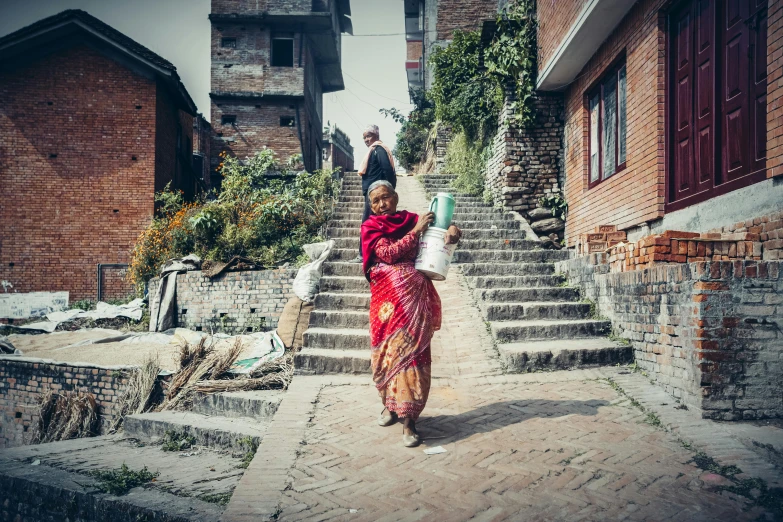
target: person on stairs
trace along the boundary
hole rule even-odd
[[[396,188],[396,176],[394,160],[391,150],[379,139],[379,129],[377,125],[370,125],[364,130],[363,137],[364,144],[369,148],[358,169],[358,173],[362,178],[362,191],[365,201],[362,224],[368,219],[371,213],[367,191],[369,186],[376,181],[386,181]],[[358,256],[350,262],[361,263],[363,258],[362,248],[360,243]]]
[[[431,211],[420,216],[404,210],[397,212],[398,196],[390,182],[381,179],[368,187],[368,195],[373,215],[362,224],[361,241],[364,254],[363,272],[370,283],[370,335],[372,376],[384,407],[378,422],[382,426],[391,426],[399,420],[403,421],[403,446],[416,447],[421,440],[414,423],[426,405],[431,383],[431,357],[430,344],[435,331],[440,330],[442,317],[441,300],[431,280],[415,268],[420,237],[434,220],[434,215]],[[458,243],[462,232],[452,224],[446,232],[446,244]]]

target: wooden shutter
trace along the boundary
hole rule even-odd
[[[752,12],[749,20],[750,38],[751,47],[749,51],[751,78],[749,97],[752,102],[750,132],[750,172],[758,172],[766,168],[766,148],[767,142],[766,129],[767,105],[767,0],[752,0]]]
[[[749,0],[724,0],[724,6],[722,34],[723,49],[722,106],[722,147],[723,152],[721,178],[722,183],[736,179],[749,173],[749,111],[748,80],[749,76],[748,63],[749,32],[746,20],[749,15]]]
[[[693,146],[693,109],[692,105],[693,95],[693,18],[691,5],[686,5],[680,10],[673,12],[671,17],[672,37],[670,41],[672,56],[671,100],[672,106],[672,152],[673,156],[672,167],[672,179],[670,194],[671,200],[678,200],[695,193]]]
[[[695,153],[694,194],[713,188],[715,174],[716,130],[717,126],[715,104],[716,81],[715,60],[716,47],[715,42],[716,30],[715,17],[716,13],[715,0],[701,0],[695,3],[694,52],[695,65],[694,70],[694,114],[695,126],[694,131]]]

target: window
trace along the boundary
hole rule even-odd
[[[236,122],[236,115],[222,115],[221,118],[221,124],[224,125],[234,125]]]
[[[613,66],[587,95],[589,122],[589,187],[594,186],[625,168],[626,164],[626,68],[624,59],[619,65]]]
[[[271,66],[278,67],[293,67],[294,63],[294,42],[293,38],[272,38],[271,55]]]
[[[295,123],[295,118],[291,116],[281,116],[280,119],[280,126],[283,127],[293,127]]]
[[[766,179],[767,65],[767,0],[734,0],[719,2],[712,0],[700,0],[680,3],[669,14],[668,74],[667,97],[670,111],[667,116],[668,170],[666,193],[666,211],[676,210]]]
[[[226,48],[236,48],[236,38],[222,38],[221,41],[221,47]]]

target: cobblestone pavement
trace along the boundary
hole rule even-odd
[[[226,521],[266,519],[314,521],[339,520],[393,521],[402,520],[653,520],[765,520],[773,517],[749,499],[720,489],[728,479],[703,471],[693,461],[696,449],[710,449],[710,436],[687,446],[688,434],[707,429],[706,420],[675,417],[688,414],[662,402],[660,392],[643,377],[619,368],[607,368],[505,376],[491,341],[462,276],[454,270],[447,281],[437,285],[444,304],[444,326],[433,339],[433,386],[428,405],[418,423],[425,444],[412,450],[401,446],[402,425],[383,428],[375,424],[382,407],[369,377],[295,377],[251,465],[242,478],[222,519]],[[712,426],[726,462],[741,464],[746,460],[767,479],[779,477],[779,469],[759,459]],[[402,178],[398,187],[405,202],[406,190],[420,191],[414,180]],[[632,388],[645,398],[635,403],[623,391]],[[659,417],[649,415],[653,404],[669,408]],[[428,456],[422,450],[441,445],[447,452]]]

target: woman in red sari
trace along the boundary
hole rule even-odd
[[[431,212],[420,217],[404,210],[397,212],[398,195],[387,181],[379,181],[368,187],[368,197],[373,215],[363,223],[361,231],[362,250],[365,254],[362,268],[370,284],[371,293],[370,314],[371,356],[373,378],[384,406],[378,423],[383,426],[393,425],[400,418],[403,422],[403,444],[411,448],[421,442],[414,423],[427,403],[431,378],[431,362],[430,345],[433,333],[441,327],[441,306],[440,299],[431,281],[414,267],[420,236],[435,219]],[[446,236],[447,243],[456,243],[461,233],[456,226],[451,225]]]

